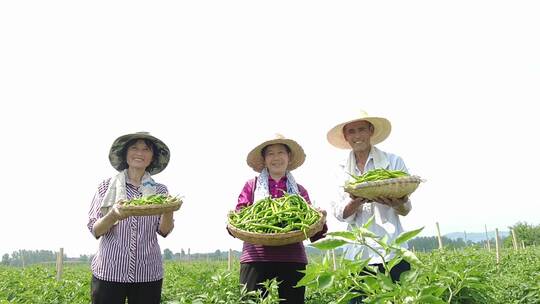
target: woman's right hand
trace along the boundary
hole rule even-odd
[[[119,201],[113,205],[111,212],[112,212],[117,221],[120,221],[128,217],[122,210],[118,208],[119,206],[124,204],[126,202],[122,200],[121,200]]]

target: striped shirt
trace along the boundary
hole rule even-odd
[[[307,259],[304,247],[302,242],[281,246],[266,246],[253,244],[244,242],[242,253],[240,259],[240,263],[259,262],[291,262],[307,264]],[[237,211],[254,203],[253,202],[255,178],[246,182],[245,186],[239,196],[236,208]],[[283,193],[287,191],[287,178],[285,176],[278,181],[269,178],[269,192],[272,198],[277,198],[283,196]],[[304,187],[299,184],[297,184],[301,196],[310,204],[309,195]],[[322,232],[319,232],[316,236],[312,237],[313,241],[321,237],[326,232],[327,228],[325,224]]]
[[[115,224],[110,230],[99,238],[98,250],[91,262],[91,269],[94,276],[102,280],[116,282],[129,283],[157,281],[163,278],[163,269],[161,251],[157,239],[157,235],[161,216],[131,216]],[[103,216],[100,209],[105,193],[109,185],[110,178],[100,184],[92,202],[89,214],[88,228],[93,235],[93,226],[96,221]],[[142,196],[139,188],[127,182],[126,187],[128,200]],[[157,184],[157,194],[168,194],[166,185]]]

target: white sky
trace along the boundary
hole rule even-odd
[[[540,98],[540,4],[536,1],[246,1],[128,1],[4,1],[0,3],[0,88],[3,173],[0,178],[3,199],[0,223],[0,255],[19,249],[56,249],[61,246],[69,256],[95,252],[98,244],[86,229],[88,207],[100,181],[115,174],[107,159],[110,145],[117,136],[136,131],[149,131],[167,143],[173,154],[168,168],[154,179],[167,185],[171,193],[185,195],[185,203],[175,216],[176,228],[168,238],[159,240],[162,248],[200,252],[241,248],[241,242],[225,232],[226,212],[233,208],[245,181],[256,174],[244,163],[249,150],[276,131],[297,140],[308,154],[305,164],[293,172],[298,182],[307,188],[315,204],[328,209],[333,190],[330,171],[347,152],[333,148],[326,141],[327,130],[362,110],[391,119],[393,134],[378,147],[403,157],[410,171],[427,179],[412,196],[413,210],[402,222],[408,231],[425,225],[424,235],[435,235],[435,222],[439,221],[443,232],[505,229],[519,221],[540,224],[537,197],[540,150],[536,133],[540,128],[537,106]],[[330,230],[341,230],[344,226],[331,218]]]

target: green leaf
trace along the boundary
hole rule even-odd
[[[375,215],[371,216],[368,220],[362,227],[367,229],[368,228],[371,226],[374,220],[374,216]]]
[[[425,296],[430,295],[435,296],[440,298],[446,290],[446,286],[429,286],[427,287],[422,289],[420,293],[421,296]]]
[[[348,241],[340,238],[325,238],[317,241],[309,245],[311,246],[321,250],[327,250],[334,249],[341,246],[346,244],[349,243]]]
[[[388,276],[382,273],[378,273],[377,276],[377,278],[380,284],[380,286],[383,290],[390,291],[394,289],[394,284],[388,274]]]
[[[402,248],[401,250],[401,254],[403,258],[404,259],[411,264],[415,266],[419,266],[423,265],[423,264],[412,251],[407,250]]]
[[[334,275],[330,273],[326,273],[319,276],[318,280],[319,288],[324,289],[325,289],[331,286],[334,280]]]
[[[387,267],[388,271],[389,271],[402,260],[402,258],[398,256],[396,256],[393,258],[388,262],[387,263]]]
[[[356,240],[355,234],[353,232],[349,231],[337,231],[335,232],[330,232],[325,235],[330,236],[337,236],[345,238],[351,240]]]
[[[337,299],[337,303],[342,304],[342,303],[345,304],[349,303],[350,300],[359,296],[359,294],[350,292],[348,292],[344,294],[339,298]]]
[[[377,235],[366,228],[364,227],[359,227],[355,230],[357,230],[358,234],[364,237],[375,238],[377,237]]]
[[[380,287],[376,278],[372,277],[364,277],[363,281],[365,284],[366,288],[366,292],[371,293],[375,293],[378,289],[379,291]]]
[[[411,270],[401,273],[400,278],[400,282],[403,284],[408,283],[412,284],[416,283],[419,274],[418,270]]]
[[[386,235],[382,238],[384,239],[373,238],[373,242],[374,241],[380,245],[387,253],[390,251],[390,247],[385,240],[387,240],[387,235]]]
[[[448,303],[444,301],[443,300],[432,295],[425,295],[427,296],[422,296],[418,299],[418,303],[427,303],[440,304],[444,304]]]
[[[394,241],[393,244],[399,245],[413,238],[421,232],[424,228],[424,227],[418,229],[406,232],[401,233]]]

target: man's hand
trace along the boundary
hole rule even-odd
[[[355,195],[350,195],[351,199],[352,199],[345,207],[343,211],[343,218],[347,218],[349,217],[358,211],[361,205],[367,202],[368,202],[368,200],[364,198],[353,196]]]
[[[322,213],[326,218],[327,214],[326,210],[322,209],[321,209],[317,207],[317,208],[314,209],[321,213]]]
[[[381,204],[386,205],[393,208],[398,208],[402,205],[408,201],[408,196],[405,196],[401,198],[392,198],[378,197],[373,199],[373,201],[374,201]]]
[[[398,214],[403,216],[407,215],[410,211],[411,210],[410,205],[408,207],[406,204],[409,200],[408,196],[405,196],[401,198],[389,198],[379,197],[374,199],[374,201],[388,206],[393,208]]]

